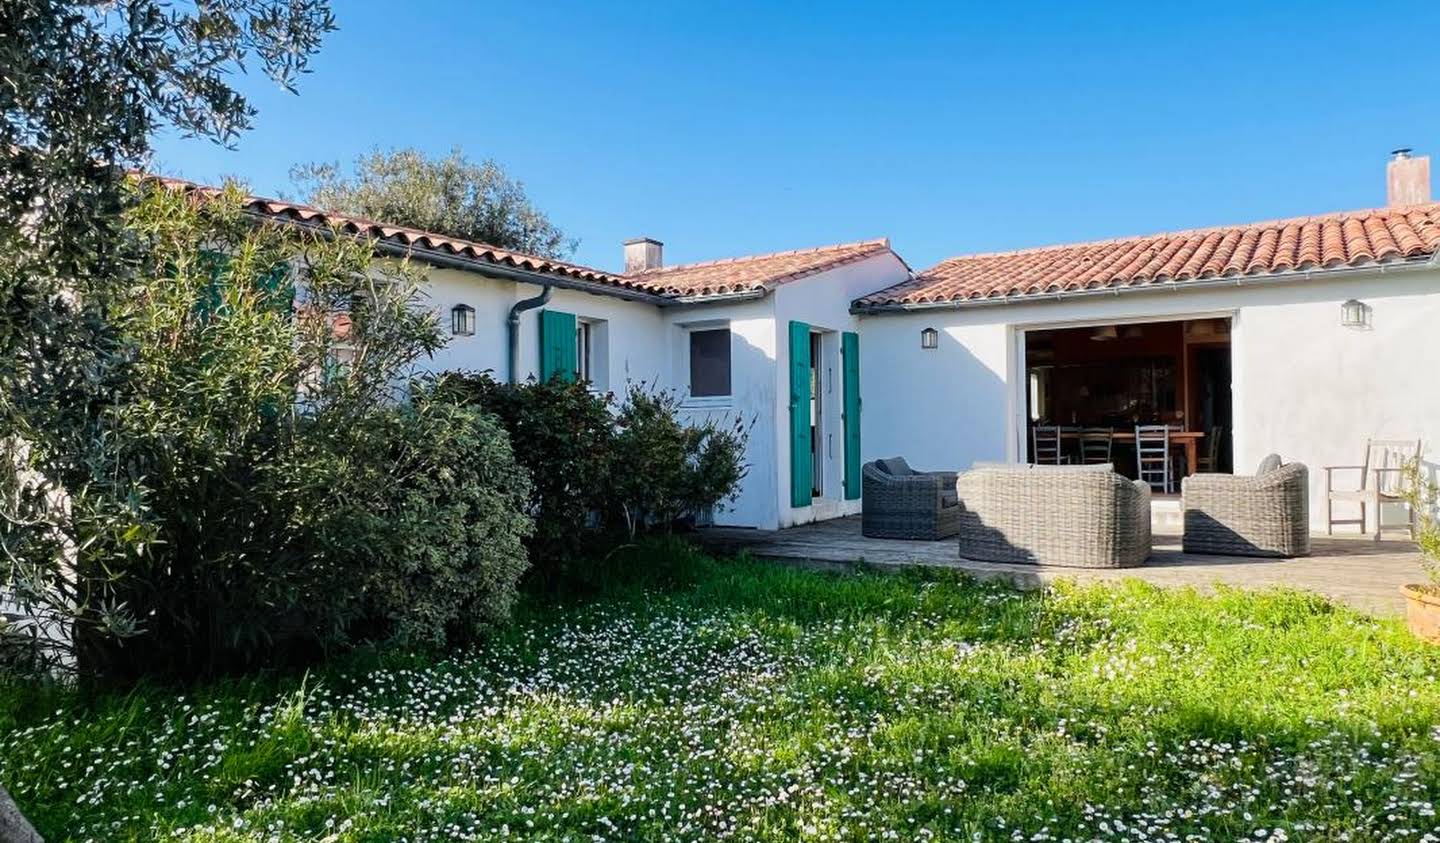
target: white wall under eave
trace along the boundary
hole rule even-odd
[[[434,309],[448,343],[422,365],[427,370],[439,372],[451,370],[490,371],[500,380],[506,377],[508,346],[506,319],[510,307],[517,298],[517,288],[529,290],[513,282],[456,270],[431,267],[427,270],[425,290],[428,305]],[[451,334],[451,308],[458,304],[466,304],[475,308],[476,328],[472,336],[455,336]]]
[[[899,455],[921,470],[951,470],[966,467],[977,461],[1004,461],[1007,457],[1007,426],[1009,422],[1009,326],[995,319],[999,312],[945,311],[926,314],[867,316],[862,319],[862,395],[866,414],[862,452],[865,462]],[[921,330],[933,326],[940,334],[937,349],[921,349]]]
[[[1292,291],[1260,290],[1241,308],[1233,350],[1236,413],[1235,470],[1250,473],[1266,453],[1277,452],[1287,461],[1305,462],[1310,468],[1312,526],[1323,529],[1325,517],[1324,466],[1360,464],[1366,438],[1422,439],[1431,477],[1440,461],[1440,288],[1440,271],[1404,276],[1386,276],[1302,285]],[[1357,330],[1340,326],[1340,303],[1353,297],[1371,306],[1371,329]],[[1356,505],[1337,504],[1337,518],[1357,517]],[[1356,472],[1340,472],[1336,481],[1354,483]]]
[[[900,454],[919,467],[964,469],[977,460],[1015,459],[1019,453],[1024,374],[1014,337],[1027,328],[1226,315],[1232,317],[1233,452],[1237,471],[1248,472],[1270,451],[1311,467],[1311,527],[1324,527],[1323,465],[1359,463],[1367,438],[1423,438],[1432,475],[1440,452],[1440,389],[1434,372],[1440,363],[1440,268],[1436,269],[1284,282],[1247,281],[1244,285],[1087,297],[1019,304],[867,315],[862,318],[862,391],[866,408],[864,459]],[[1353,297],[1371,306],[1372,322],[1368,331],[1340,326],[1340,303]],[[929,325],[941,332],[939,349],[927,351],[920,348],[920,331]]]
[[[736,418],[749,427],[747,451],[748,472],[735,499],[722,505],[715,514],[715,523],[774,528],[780,524],[777,503],[776,404],[783,399],[776,370],[777,340],[773,298],[664,308],[602,295],[556,288],[546,307],[605,322],[605,386],[621,398],[628,383],[642,384],[648,388],[674,390],[684,398],[689,379],[683,352],[688,342],[684,327],[695,323],[725,323],[732,332],[732,395],[726,399],[685,400],[682,417],[691,422],[711,421],[727,426]],[[428,277],[428,296],[448,335],[451,307],[460,302],[476,308],[476,334],[450,338],[450,344],[423,365],[428,370],[490,370],[499,380],[508,377],[506,316],[514,302],[537,295],[541,288],[455,270],[431,268]],[[538,309],[522,312],[520,335],[520,379],[536,375],[539,360]]]
[[[777,388],[775,365],[777,351],[773,298],[758,299],[666,308],[663,314],[666,349],[664,358],[669,367],[665,381],[683,397],[683,418],[690,423],[712,422],[726,428],[738,420],[748,431],[746,455],[747,471],[735,500],[723,502],[713,515],[716,524],[774,529],[779,525],[775,494],[777,456],[775,452]],[[687,329],[691,327],[728,327],[731,332],[731,396],[723,398],[692,398],[688,396]]]
[[[579,319],[604,321],[606,353],[604,380],[597,374],[595,383],[622,398],[629,382],[668,388],[668,368],[665,364],[664,319],[661,309],[656,305],[626,300],[610,296],[555,288],[550,302],[543,308],[575,314]],[[521,313],[520,363],[524,378],[537,374],[539,365],[539,308]],[[521,299],[537,295],[541,288],[522,284]]]
[[[452,269],[430,268],[427,277],[427,303],[434,308],[449,342],[423,367],[431,371],[462,370],[489,371],[499,380],[508,379],[508,313],[515,302],[538,295],[542,287]],[[605,322],[604,347],[595,354],[596,383],[621,395],[628,381],[655,383],[668,374],[664,361],[664,322],[658,306],[614,297],[556,288],[545,308],[572,313],[579,318]],[[519,343],[520,381],[539,373],[539,308],[522,312]],[[450,309],[462,302],[476,309],[476,330],[473,336],[450,336]]]

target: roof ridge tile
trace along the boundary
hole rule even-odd
[[[662,274],[674,271],[681,271],[777,258],[815,254],[846,249],[889,247],[889,237],[803,248],[767,253],[762,253],[663,266],[625,274],[629,277],[639,277]]]

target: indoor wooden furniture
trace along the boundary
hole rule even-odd
[[[1152,490],[1171,493],[1173,489],[1170,442],[1170,428],[1166,425],[1136,425],[1135,430],[1135,445],[1138,479],[1149,484]]]
[[[1206,438],[1206,432],[1181,430],[1172,427],[1169,435],[1172,446],[1178,446],[1183,449],[1185,455],[1187,474],[1194,474],[1198,472],[1199,459],[1198,454],[1199,443]],[[1114,443],[1134,443],[1134,432],[1130,430],[1115,430],[1112,435]],[[1062,430],[1061,435],[1063,439],[1077,439],[1080,435],[1080,431]]]
[[[1033,425],[1032,431],[1033,463],[1038,464],[1062,464],[1066,461],[1063,453],[1062,442],[1065,433],[1060,426]]]
[[[1078,433],[1080,459],[1082,464],[1090,465],[1112,463],[1114,436],[1114,431],[1108,428],[1082,428]]]
[[[1213,473],[1219,472],[1221,451],[1225,427],[1217,426],[1210,429],[1207,436],[1207,454],[1200,458],[1199,469],[1206,472]]]
[[[1404,470],[1408,463],[1419,458],[1422,452],[1420,440],[1372,440],[1367,441],[1362,464],[1325,466],[1327,507],[1327,534],[1333,534],[1333,527],[1338,524],[1357,524],[1363,535],[1366,526],[1367,508],[1374,507],[1375,540],[1379,541],[1385,528],[1382,504],[1405,503]],[[1338,502],[1359,503],[1360,515],[1359,519],[1336,519],[1333,514],[1333,503]],[[1334,474],[1337,470],[1358,472],[1358,488],[1340,489],[1335,488]],[[1415,513],[1411,512],[1405,527],[1413,540],[1415,530]]]

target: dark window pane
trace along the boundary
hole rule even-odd
[[[690,331],[690,394],[695,397],[718,396],[729,396],[731,390],[730,330],[725,329]]]

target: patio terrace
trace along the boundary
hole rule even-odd
[[[1134,578],[1165,587],[1194,587],[1205,590],[1219,584],[1254,589],[1283,586],[1312,591],[1359,609],[1381,615],[1400,615],[1405,611],[1400,586],[1423,580],[1420,557],[1413,543],[1399,540],[1375,541],[1367,536],[1312,536],[1311,556],[1291,559],[1185,554],[1180,551],[1181,536],[1158,523],[1152,542],[1152,555],[1142,568],[1094,569],[972,561],[958,558],[954,539],[933,542],[868,538],[862,535],[860,517],[847,517],[775,531],[718,527],[702,529],[699,540],[711,549],[722,552],[746,551],[754,556],[824,568],[841,568],[859,562],[885,570],[920,565],[956,569],[981,579],[1003,579],[1020,588],[1037,588],[1057,580],[1097,581]]]

